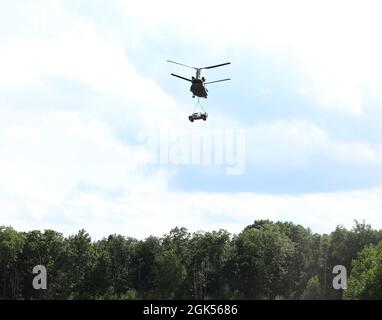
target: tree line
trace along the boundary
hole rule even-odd
[[[54,230],[19,232],[10,227],[0,227],[0,299],[382,299],[382,230],[373,230],[369,224],[356,222],[351,231],[339,225],[331,234],[317,234],[302,226],[287,222],[274,222],[267,220],[258,220],[235,236],[224,230],[191,233],[185,228],[175,228],[162,237],[151,236],[142,240],[115,234],[94,242],[85,230],[80,230],[77,234],[67,237]],[[333,269],[335,265],[343,265],[348,270],[347,290],[335,290],[332,285]],[[36,264],[47,267],[48,285],[46,290],[35,290],[31,284],[35,275],[31,272]]]

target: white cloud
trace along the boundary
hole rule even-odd
[[[144,149],[124,144],[116,139],[110,129],[103,124],[77,113],[59,112],[51,112],[43,117],[18,114],[18,121],[24,125],[12,123],[16,118],[13,112],[8,110],[3,115],[0,133],[0,179],[1,218],[2,224],[10,224],[20,227],[17,218],[21,213],[22,224],[30,226],[40,224],[39,229],[46,225],[52,215],[61,214],[58,220],[72,219],[72,223],[86,216],[86,219],[96,219],[98,210],[106,209],[104,214],[113,219],[113,212],[101,205],[98,209],[86,210],[104,196],[113,199],[113,194],[133,199],[136,193],[148,195],[154,190],[163,190],[166,186],[168,173],[163,169],[146,173],[138,168],[149,161],[149,156]],[[127,205],[124,209],[129,213],[130,209]]]
[[[98,239],[113,233],[117,233],[140,238],[146,237],[152,234],[159,235],[166,233],[175,226],[183,226],[192,231],[205,230],[215,230],[219,228],[223,228],[233,233],[237,233],[256,219],[270,219],[274,221],[289,221],[309,227],[315,232],[329,232],[334,230],[335,226],[340,224],[350,228],[356,220],[365,220],[376,228],[382,228],[382,221],[379,213],[382,209],[381,190],[369,190],[365,191],[324,194],[312,194],[296,196],[282,196],[260,195],[252,193],[188,193],[163,191],[159,190],[147,193],[139,192],[130,196],[119,197],[112,199],[105,196],[84,192],[78,192],[67,196],[64,202],[55,204],[61,208],[58,212],[47,212],[43,215],[35,214],[20,215],[20,211],[16,211],[12,206],[8,206],[9,213],[2,218],[2,223],[9,224],[20,230],[52,228],[67,234],[75,233],[79,228],[84,228],[94,237]],[[2,197],[0,201],[2,208],[7,209],[7,199]],[[33,206],[24,206],[32,210]],[[12,218],[8,215],[15,213]]]
[[[324,160],[340,167],[344,165],[349,166],[353,166],[360,165],[364,167],[372,165],[380,165],[382,162],[382,148],[378,145],[373,145],[363,141],[346,141],[336,140],[316,124],[302,119],[287,120],[261,123],[247,128],[247,139],[253,147],[248,149],[248,161],[253,165],[264,166],[268,168],[302,168],[313,165],[319,168],[319,162]]]
[[[90,87],[98,94],[114,96],[114,100],[121,101],[125,106],[125,116],[130,118],[134,117],[134,121],[145,126],[155,126],[159,123],[171,127],[176,122],[172,120],[183,116],[182,109],[172,98],[167,95],[150,79],[139,75],[134,67],[126,57],[124,47],[118,35],[106,37],[95,28],[90,22],[79,18],[54,37],[46,38],[37,36],[33,37],[22,36],[10,38],[0,45],[0,87],[7,89],[15,89],[22,90],[28,87],[44,89],[50,77],[68,79]]]

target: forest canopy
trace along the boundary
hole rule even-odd
[[[66,237],[54,230],[19,232],[10,227],[0,227],[0,299],[382,299],[382,231],[373,229],[365,223],[356,222],[351,231],[339,225],[331,234],[313,234],[310,229],[288,222],[274,222],[267,220],[257,220],[235,236],[224,230],[191,233],[185,228],[175,228],[161,237],[151,236],[142,240],[115,234],[94,242],[85,230],[80,230],[77,234]],[[47,290],[35,290],[31,284],[35,275],[31,272],[36,265],[44,265],[47,271]],[[333,289],[333,268],[336,264],[346,267],[348,277],[346,290]]]

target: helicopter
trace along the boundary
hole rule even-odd
[[[192,93],[192,97],[195,98],[195,96],[202,98],[207,98],[208,94],[208,91],[205,85],[208,84],[225,81],[232,80],[229,78],[224,79],[208,82],[204,82],[207,80],[203,77],[201,77],[201,70],[214,68],[219,67],[230,64],[230,62],[225,63],[201,68],[193,67],[184,64],[169,60],[166,61],[168,62],[191,68],[196,70],[196,74],[194,78],[194,76],[190,79],[171,73],[172,76],[188,81],[192,83],[190,89]]]

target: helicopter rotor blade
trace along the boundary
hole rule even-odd
[[[226,65],[231,64],[232,63],[228,62],[226,63],[220,64],[207,67],[199,68],[202,69],[210,69]]]
[[[169,60],[165,60],[168,62],[176,64],[187,67],[194,69],[198,69],[194,67],[193,67],[183,64]]]
[[[187,81],[192,82],[192,80],[186,78],[172,73],[170,74],[173,76]]]
[[[203,83],[205,84],[209,84],[219,82],[231,80],[231,78],[226,78],[228,79],[223,79],[209,82]]]

